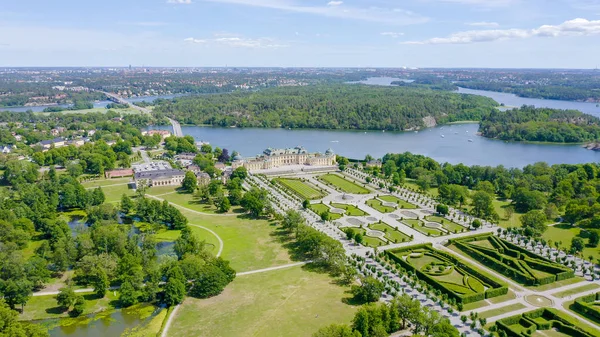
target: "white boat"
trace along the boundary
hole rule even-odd
[[[473,142],[473,140],[471,139],[469,139],[468,142]]]
[[[337,140],[335,140],[330,142],[334,143],[339,143],[339,141]]]
[[[458,134],[458,132],[453,133],[456,134]]]
[[[445,138],[445,136],[443,135],[440,136],[443,138]]]

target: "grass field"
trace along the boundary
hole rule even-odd
[[[541,317],[520,319],[517,323],[509,325],[508,328],[514,332],[519,333],[524,332],[529,327],[522,324],[548,324],[551,320],[555,320],[556,316],[560,319],[567,322],[566,324],[575,329],[582,331],[576,335],[579,336],[600,336],[600,330],[594,327],[592,327],[560,311],[553,309],[544,309],[544,312]],[[575,336],[574,332],[568,331],[561,331],[561,328],[557,326],[552,325],[553,329],[540,330],[534,331],[536,332],[530,336],[539,337],[544,337]],[[523,317],[532,312],[528,312],[521,315],[514,315]],[[509,322],[514,316],[504,319]]]
[[[588,284],[574,288],[552,294],[553,296],[557,297],[562,298],[573,295],[583,292],[591,290],[600,288],[600,285],[599,285],[595,283],[590,283]]]
[[[383,222],[381,223],[376,223],[369,225],[369,228],[380,231],[385,232],[385,237],[390,241],[395,243],[408,242],[412,240],[411,237],[403,233],[397,229]]]
[[[527,287],[528,288],[532,290],[539,291],[544,291],[548,290],[562,287],[568,285],[577,283],[585,281],[584,280],[584,279],[580,277],[574,277],[568,279],[544,285]]]
[[[353,205],[337,203],[333,203],[329,205],[335,208],[343,209],[346,211],[345,214],[351,216],[364,216],[368,214],[355,206]]]
[[[447,230],[451,232],[449,233],[458,233],[462,232],[466,230],[466,228],[450,220],[437,216],[429,216],[425,218],[425,219],[430,222],[440,223]]]
[[[294,192],[299,196],[304,199],[314,200],[315,199],[319,199],[323,197],[323,193],[309,184],[305,183],[298,179],[282,178],[277,178],[276,181],[280,183],[280,184]]]
[[[378,197],[380,199],[386,202],[393,202],[397,204],[398,208],[405,209],[415,209],[418,207],[417,206],[404,200],[403,200],[391,195],[383,195]]]
[[[24,313],[18,316],[18,319],[24,321],[44,319],[55,318],[69,317],[68,312],[63,311],[57,306],[56,295],[50,295],[48,296],[39,296],[31,297],[27,303]],[[111,301],[115,301],[119,297],[114,295],[114,292],[108,291],[103,299],[99,299],[92,293],[82,293],[86,303],[84,312],[82,316],[91,313],[103,311],[110,309],[114,309],[114,302],[111,305]]]
[[[382,205],[384,204],[379,200],[375,198],[373,199],[367,200],[365,203],[370,207],[382,213],[390,213],[396,210],[396,208]]]
[[[230,261],[232,267],[238,272],[254,270],[286,264],[292,262],[287,249],[283,246],[277,233],[277,225],[271,221],[250,219],[243,216],[215,216],[203,215],[183,210],[182,213],[188,218],[190,225],[199,225],[213,230],[224,242],[222,257]],[[206,239],[210,243],[215,244],[218,248],[218,243],[212,234],[203,229],[191,226],[193,231],[202,239]]]
[[[328,275],[308,271],[302,267],[297,266],[268,272],[237,277],[225,290],[221,295],[208,299],[187,298],[180,308],[169,331],[169,335],[178,337],[193,336],[231,337],[244,336],[311,336],[319,328],[332,324],[349,324],[357,308],[346,304],[342,301],[350,297],[349,288],[335,285]]]
[[[526,307],[526,306],[521,303],[517,303],[513,304],[495,309],[490,310],[481,312],[479,312],[478,317],[481,318],[488,318],[504,314],[522,309]]]
[[[168,200],[168,201],[176,204],[199,212],[213,214],[223,214],[218,211],[217,207],[211,204],[202,203],[194,198],[193,194],[187,193],[181,193],[177,191],[178,186],[160,186],[158,187],[151,187],[146,194],[158,197],[159,198]],[[234,206],[226,213],[231,214],[238,214],[243,212],[240,206]]]
[[[366,188],[348,180],[338,175],[334,174],[326,174],[318,177],[320,180],[325,182],[338,188],[346,193],[355,194],[367,194],[371,192]]]

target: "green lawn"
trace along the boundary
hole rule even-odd
[[[445,233],[437,229],[433,228],[429,228],[424,226],[424,222],[422,220],[414,219],[405,219],[401,221],[401,222],[414,229],[426,235],[430,234],[432,236],[440,236],[445,234]]]
[[[600,285],[599,285],[595,283],[589,283],[589,284],[563,291],[552,294],[553,296],[557,297],[562,298],[573,295],[583,292],[595,289],[600,288]]]
[[[490,310],[481,312],[479,312],[478,317],[481,318],[488,318],[504,314],[522,309],[526,307],[526,306],[521,303],[517,303],[513,304],[495,309]]]
[[[225,259],[230,261],[233,268],[239,272],[254,270],[287,264],[292,262],[287,249],[283,247],[277,234],[277,224],[271,221],[250,219],[245,216],[216,216],[202,215],[183,210],[182,213],[188,218],[190,225],[199,225],[213,230],[224,241],[224,248],[221,256]],[[192,226],[193,231],[202,239],[206,239],[208,243],[218,244],[213,235],[205,230]]]
[[[440,223],[447,230],[451,232],[449,233],[458,233],[462,232],[466,230],[466,228],[450,220],[437,216],[429,216],[425,218],[425,219],[430,222]]]
[[[420,187],[414,182],[416,180],[410,179],[406,179],[406,182],[403,184],[405,188],[410,188],[416,191],[420,191]],[[427,189],[426,193],[434,198],[440,195],[439,194],[438,188],[434,187]]]
[[[202,203],[198,200],[190,193],[181,193],[176,189],[180,186],[160,186],[158,187],[153,187],[148,190],[146,194],[158,197],[159,198],[164,199],[176,204],[199,212],[213,214],[219,214],[217,207],[211,204]],[[228,214],[241,213],[242,211],[240,206],[234,206],[229,210]]]
[[[102,190],[105,195],[105,202],[110,203],[120,202],[122,195],[126,194],[131,197],[135,195],[134,189],[129,189],[127,185],[122,184],[117,186],[102,186]],[[81,184],[85,187],[88,187],[88,183]]]
[[[327,205],[319,203],[320,204],[312,204],[310,205],[310,209],[312,210],[319,215],[320,215],[324,212],[328,212],[330,220],[336,220],[342,217],[342,215],[340,214],[332,213],[331,214],[330,209]]]
[[[326,174],[318,177],[318,178],[323,181],[334,186],[335,186],[341,190],[346,193],[355,194],[367,194],[371,192],[366,188],[348,180],[336,174]]]
[[[336,203],[333,203],[329,205],[335,208],[337,208],[346,210],[345,214],[351,216],[364,216],[368,214],[360,209],[353,205]]]
[[[536,291],[543,291],[562,287],[568,285],[578,283],[584,281],[584,279],[576,276],[572,278],[539,286],[531,287],[526,287],[529,289]]]
[[[407,242],[412,241],[411,237],[405,234],[393,227],[383,222],[381,223],[376,223],[369,225],[369,228],[380,231],[385,232],[385,237],[392,242],[396,243]]]
[[[375,248],[381,246],[383,246],[387,244],[386,242],[380,239],[375,237],[371,237],[366,235],[367,230],[362,228],[352,228],[354,231],[360,233],[363,237],[363,239],[362,244],[369,247]]]
[[[382,213],[390,213],[396,210],[396,208],[383,205],[382,201],[378,200],[376,198],[365,201],[367,202],[365,203],[370,207]]]
[[[299,196],[304,199],[314,200],[315,199],[319,199],[323,197],[323,193],[317,189],[307,183],[303,182],[299,179],[283,178],[274,179],[285,187],[293,191]]]
[[[17,318],[24,321],[44,319],[55,318],[69,317],[68,312],[63,311],[57,307],[56,295],[51,295],[47,296],[39,296],[31,297],[27,303],[24,313]],[[84,312],[82,316],[87,314],[99,312],[116,308],[109,302],[116,300],[119,296],[115,296],[113,291],[108,291],[103,299],[97,299],[93,293],[81,293],[84,297],[86,303]]]
[[[179,309],[169,331],[169,336],[183,337],[188,336],[234,337],[241,336],[311,336],[319,328],[333,324],[350,324],[357,307],[346,304],[342,301],[350,297],[349,288],[336,285],[328,275],[312,272],[298,266],[279,270],[237,277],[225,290],[221,295],[208,299],[187,298]]]
[[[405,209],[415,209],[418,207],[417,206],[406,201],[391,195],[384,195],[377,197],[380,199],[386,202],[393,202],[397,204],[398,208]]]
[[[130,177],[126,177],[122,178],[106,179],[102,178],[102,179],[93,180],[82,182],[82,185],[86,188],[90,188],[94,187],[121,184],[127,184],[133,179]]]

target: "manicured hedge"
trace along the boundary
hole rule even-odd
[[[424,280],[435,289],[442,291],[452,298],[461,303],[466,304],[506,294],[509,291],[507,286],[485,275],[468,265],[467,265],[452,255],[439,251],[433,249],[430,243],[386,251],[386,254],[394,261],[406,269],[416,273],[418,277]],[[479,292],[472,294],[464,294],[463,289],[469,289],[465,287],[438,281],[429,275],[416,268],[411,264],[400,257],[395,253],[405,253],[416,252],[420,250],[425,250],[425,254],[428,254],[452,264],[457,271],[471,276],[468,277],[476,279],[481,283],[487,285],[491,288],[484,292],[485,287]]]
[[[464,238],[452,239],[448,241],[480,262],[505,275],[510,277],[517,281],[526,285],[542,285],[574,277],[574,272],[569,268],[553,262],[518,246],[489,234],[483,234]],[[488,240],[497,250],[492,249],[472,244],[471,241]],[[552,275],[544,277],[536,277],[534,269],[545,272]]]
[[[511,328],[510,325],[520,324],[527,330],[531,331],[533,327],[538,330],[548,330],[555,328],[560,332],[575,337],[594,337],[592,334],[578,327],[570,320],[560,315],[560,313],[553,309],[549,308],[542,308],[520,315],[513,316],[496,321],[499,330],[505,331],[508,336],[517,337],[529,337],[524,331],[522,332],[516,331]],[[543,317],[547,322],[539,322],[534,320],[539,317]]]
[[[575,311],[585,315],[588,315],[600,321],[600,308],[590,303],[597,301],[600,297],[600,292],[597,293],[588,295],[577,298],[573,304],[571,308]]]

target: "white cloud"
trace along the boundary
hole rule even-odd
[[[383,8],[371,6],[367,7],[343,6],[334,6],[328,5],[318,6],[302,5],[298,0],[205,0],[203,1],[229,4],[249,6],[275,9],[284,11],[317,15],[329,17],[367,21],[392,24],[401,25],[417,24],[426,22],[430,19],[409,11],[398,8]],[[335,3],[339,1],[331,1]]]
[[[139,22],[131,22],[127,24],[138,26],[147,27],[152,27],[165,26],[168,24],[164,22],[154,21],[143,21]]]
[[[480,7],[505,7],[512,4],[521,1],[519,0],[438,0],[436,1],[444,2],[461,4],[466,5],[470,5]]]
[[[167,3],[174,4],[190,4],[193,2],[190,0],[167,0]]]
[[[197,39],[190,37],[183,40],[186,42],[188,42],[200,44],[206,43],[208,41],[201,39]]]
[[[331,1],[326,4],[329,6],[338,6],[343,4],[343,1]]]
[[[246,38],[224,33],[215,34],[215,37],[211,39],[198,39],[190,37],[183,40],[186,42],[201,44],[206,44],[221,45],[233,47],[238,47],[258,49],[266,48],[273,49],[287,47],[289,46],[285,44],[279,43],[273,39],[264,37],[255,39],[251,38]]]
[[[404,33],[400,32],[381,32],[380,35],[385,36],[387,36],[393,38],[397,38],[404,35]]]
[[[487,22],[484,21],[480,22],[475,22],[467,23],[465,24],[471,26],[484,27],[497,27],[500,25],[496,22]]]
[[[476,30],[454,33],[447,37],[438,38],[433,38],[421,41],[412,41],[404,42],[404,44],[465,44],[479,42],[487,42],[501,40],[540,37],[580,36],[600,34],[600,20],[592,21],[586,19],[579,18],[567,21],[557,25],[544,25],[534,29],[516,29],[494,30]]]

